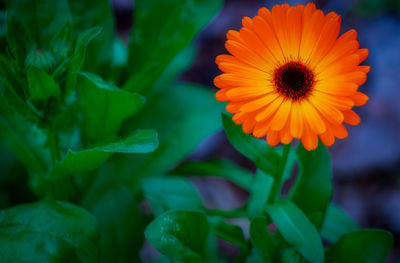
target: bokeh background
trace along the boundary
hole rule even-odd
[[[367,82],[360,89],[371,98],[366,106],[355,109],[362,119],[360,126],[350,128],[349,137],[344,140],[338,140],[330,149],[333,158],[334,176],[334,201],[350,214],[361,226],[387,229],[395,235],[395,248],[388,262],[399,262],[400,252],[400,0],[321,0],[314,3],[325,12],[335,11],[342,16],[342,33],[353,28],[358,31],[360,46],[370,49],[370,56],[364,63],[372,67]],[[226,53],[224,46],[226,32],[230,29],[240,29],[242,16],[255,16],[258,9],[263,6],[269,7],[286,2],[293,5],[306,3],[309,1],[295,1],[225,0],[225,6],[214,19],[198,36],[195,41],[198,54],[193,64],[180,78],[185,81],[189,81],[206,85],[215,90],[212,80],[219,72],[214,62],[215,57],[219,54]],[[220,179],[193,178],[193,182],[205,198],[206,204],[212,207],[229,208],[244,203],[247,197],[243,191]],[[223,156],[249,169],[255,169],[249,161],[235,151],[222,131],[206,139],[188,159],[200,160]],[[117,19],[118,33],[127,39],[135,7],[131,0],[112,0]],[[227,255],[234,253],[228,244],[220,244]]]

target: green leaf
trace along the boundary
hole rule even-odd
[[[284,263],[301,263],[301,256],[294,250],[290,248],[282,251],[282,258],[281,262]]]
[[[265,210],[270,193],[274,182],[274,178],[264,173],[260,170],[257,170],[257,172],[251,188],[249,201],[248,206],[248,214],[252,217],[256,216],[260,216],[263,212]]]
[[[168,89],[164,89],[152,96],[139,113],[134,116],[134,120],[126,122],[125,131],[129,131],[139,128],[151,128],[158,131],[160,144],[158,148],[154,153],[144,156],[135,156],[135,158],[127,158],[126,163],[130,167],[135,167],[136,173],[142,177],[150,175],[156,175],[163,174],[173,165],[178,162],[190,153],[203,139],[219,129],[221,124],[218,115],[224,107],[213,98],[213,93],[201,86],[190,84],[180,84],[182,85],[172,86]]]
[[[267,228],[267,221],[265,217],[258,216],[260,217],[255,217],[251,219],[249,232],[251,241],[254,247],[262,259],[267,262],[276,262],[278,256],[279,248],[279,240],[276,235],[272,235]]]
[[[0,96],[0,142],[6,147],[13,151],[18,158],[24,165],[28,172],[38,174],[46,173],[47,166],[51,164],[50,152],[46,144],[47,140],[47,136],[45,131],[41,129],[34,123],[25,116],[18,114],[14,107],[12,107],[8,104],[8,100],[2,96]]]
[[[233,182],[247,190],[251,189],[253,182],[253,176],[250,172],[239,166],[230,161],[221,159],[211,159],[213,160],[201,161],[188,161],[181,164],[170,172],[170,174],[177,175],[186,176],[190,176],[194,175],[199,176],[216,176],[224,178],[229,180]]]
[[[72,48],[72,27],[70,22],[68,21],[57,33],[51,41],[50,45],[50,49],[51,51],[54,55],[59,63],[63,60],[66,59]]]
[[[30,97],[33,102],[42,103],[46,103],[49,98],[54,98],[59,100],[61,92],[60,88],[53,78],[43,70],[35,66],[31,66],[28,70],[27,75],[28,80]]]
[[[29,44],[30,40],[27,34],[26,29],[23,23],[13,11],[7,11],[7,39],[8,45],[19,66],[22,68],[24,64],[25,58],[28,54]]]
[[[317,212],[321,212],[323,216],[324,216],[332,197],[332,167],[330,155],[326,147],[320,143],[317,149],[308,152],[301,144],[298,148],[297,152],[299,163],[299,175],[293,191],[291,194],[291,200],[303,211],[308,215]],[[315,226],[319,229],[322,225],[322,221]]]
[[[88,45],[85,62],[83,68],[86,71],[95,72],[99,74],[103,77],[107,76],[110,61],[111,61],[115,27],[114,22],[113,12],[110,1],[106,0],[87,0],[83,1],[79,0],[68,0],[73,23],[74,33],[74,37],[78,37],[78,34],[92,27],[101,27],[102,31],[100,35],[91,41]]]
[[[138,203],[134,197],[134,192],[128,187],[126,182],[118,172],[102,169],[96,178],[85,191],[85,194],[82,202],[82,206],[89,210],[96,218],[99,224],[99,229],[101,234],[100,241],[101,246],[100,255],[100,261],[105,263],[114,262],[118,263],[141,262],[139,258],[139,252],[143,245],[146,220],[146,216],[140,212]]]
[[[16,206],[0,212],[0,253],[4,262],[62,262],[59,260],[66,260],[69,262],[97,262],[97,244],[98,234],[97,223],[94,217],[84,209],[70,204],[51,200],[29,204]]]
[[[78,76],[78,91],[81,101],[81,108],[83,115],[83,129],[86,137],[90,142],[100,141],[116,135],[123,121],[135,114],[144,104],[144,98],[136,94],[122,90],[103,80],[99,77],[93,74],[80,72]]]
[[[142,185],[144,193],[144,197],[150,202],[152,209],[154,215],[159,215],[171,209],[195,210],[199,210],[203,209],[203,204],[201,199],[197,191],[188,181],[183,178],[175,177],[164,177],[160,178],[151,178],[143,180]]]
[[[249,254],[250,252],[250,247],[244,236],[242,228],[238,226],[226,223],[223,218],[217,217],[209,217],[209,222],[211,226],[212,230],[213,233],[218,237],[228,242],[233,244],[238,247],[243,255],[244,256]]]
[[[89,172],[95,169],[101,164],[111,157],[115,153],[146,153],[154,151],[158,146],[157,133],[153,130],[137,130],[127,137],[121,140],[111,143],[79,151],[69,150],[63,159],[59,162],[57,162],[55,166],[48,176],[39,175],[34,177],[31,183],[35,191],[39,195],[51,195],[57,197],[60,199],[69,200],[73,194],[73,190],[70,181],[75,179],[69,175]]]
[[[393,246],[393,236],[389,232],[381,230],[371,229],[365,229],[349,233],[344,236],[336,243],[329,248],[326,253],[326,263],[384,263],[390,252]]]
[[[123,89],[133,90],[141,94],[145,94],[149,93],[153,85],[163,72],[172,59],[183,49],[190,44],[197,32],[212,18],[222,5],[222,0],[191,0],[185,1],[165,0],[161,2],[153,0],[140,0],[135,2],[135,18],[133,23],[135,26],[131,35],[131,41],[129,47],[129,58],[127,68],[130,70],[127,72],[135,81],[128,80]]]
[[[278,228],[285,240],[295,249],[305,257],[305,258],[313,263],[321,263],[324,259],[324,249],[318,231],[301,210],[288,200],[282,200],[267,206],[267,211]]]
[[[94,27],[83,32],[78,36],[74,51],[72,58],[71,64],[67,74],[66,87],[66,91],[65,93],[66,97],[74,90],[77,80],[77,73],[81,68],[84,62],[87,47],[90,41],[92,41],[95,37],[99,35],[102,29],[99,27]]]
[[[7,1],[8,9],[13,11],[21,19],[31,38],[35,41],[39,48],[47,48],[51,40],[65,23],[71,19],[69,6],[67,0],[60,0],[56,1],[48,0],[19,0],[17,1]]]
[[[205,252],[207,240],[210,232],[210,228],[205,215],[200,212],[172,210],[161,215],[148,225],[145,232],[145,236],[148,242],[154,246],[158,251],[167,256],[170,260],[178,262],[204,262],[206,257]]]
[[[222,116],[222,120],[225,131],[230,142],[235,148],[235,149],[254,162],[256,166],[260,169],[265,173],[270,175],[275,176],[278,171],[279,163],[280,156],[273,147],[269,146],[265,140],[256,139],[250,135],[244,133],[241,126],[234,123],[231,116],[224,114]]]
[[[324,239],[332,243],[336,242],[344,235],[350,232],[357,231],[359,227],[356,222],[352,219],[339,207],[335,205],[331,204],[328,208],[324,222],[321,230],[321,234]]]

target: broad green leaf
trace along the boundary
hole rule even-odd
[[[87,0],[83,1],[79,0],[68,0],[72,20],[72,24],[74,31],[74,37],[78,37],[78,34],[92,27],[101,27],[102,29],[101,33],[89,43],[86,53],[86,58],[83,66],[83,70],[98,73],[103,77],[107,76],[110,61],[111,61],[113,43],[114,37],[114,22],[113,11],[111,7],[111,2],[107,0]]]
[[[30,40],[27,34],[25,26],[22,22],[13,11],[7,11],[7,40],[9,48],[18,63],[19,67],[23,67],[25,59],[28,53],[29,45]]]
[[[59,100],[61,92],[59,85],[55,82],[53,78],[43,70],[35,66],[31,66],[28,70],[27,74],[30,98],[33,102],[37,102],[38,104],[45,105],[45,104],[49,98],[54,98]]]
[[[287,200],[282,200],[267,206],[267,211],[278,228],[285,240],[295,249],[305,257],[305,258],[313,263],[322,263],[324,260],[324,249],[318,232],[314,225],[309,220],[305,214],[295,205],[291,202]]]
[[[324,239],[332,243],[336,242],[344,235],[350,232],[357,231],[359,227],[356,222],[339,207],[335,205],[331,204],[328,208],[323,225],[321,230],[321,234]]]
[[[265,262],[273,262],[277,261],[279,254],[278,255],[279,249],[279,240],[276,236],[276,234],[273,236],[267,228],[267,221],[265,217],[258,216],[260,217],[255,217],[251,219],[249,232],[251,241],[253,246],[260,256]]]
[[[221,159],[211,159],[213,160],[201,161],[188,161],[181,164],[170,172],[170,174],[177,175],[189,176],[194,175],[198,176],[202,175],[209,176],[216,176],[224,178],[229,180],[233,182],[247,190],[251,189],[254,179],[252,174],[248,171],[230,161]]]
[[[129,47],[129,58],[127,68],[130,70],[127,72],[135,81],[128,80],[123,89],[133,90],[141,94],[145,94],[149,93],[156,80],[158,79],[172,59],[183,49],[190,44],[197,32],[212,18],[222,5],[222,0],[188,0],[184,1],[166,0],[162,1],[148,0],[140,0],[135,2],[134,28],[131,34],[131,41]]]
[[[100,141],[115,136],[119,129],[123,121],[135,114],[144,104],[144,98],[136,94],[122,90],[109,83],[106,82],[96,75],[80,72],[78,75],[78,91],[81,102],[81,108],[83,115],[83,128],[86,138],[91,142]]]
[[[393,246],[393,236],[389,232],[375,229],[366,229],[357,231],[345,235],[336,243],[329,247],[326,253],[326,263],[384,263],[386,258],[388,257]]]
[[[59,0],[55,1],[51,0],[20,0],[16,1],[12,0],[13,1],[6,1],[9,9],[13,11],[23,22],[27,31],[38,46],[38,48],[47,48],[51,40],[65,23],[71,19],[69,6],[67,0]]]
[[[134,196],[134,192],[129,188],[127,183],[117,171],[110,171],[102,168],[95,180],[85,190],[85,194],[82,202],[82,206],[90,211],[97,219],[101,235],[100,240],[101,248],[99,252],[100,256],[99,262],[109,263],[110,262],[122,263],[141,262],[139,258],[139,252],[143,245],[146,220],[146,216],[139,211],[139,205]]]
[[[46,176],[39,175],[34,177],[31,183],[37,194],[42,195],[51,195],[57,197],[60,199],[69,200],[73,196],[74,178],[70,175],[89,172],[95,169],[109,158],[115,153],[146,153],[154,151],[158,146],[157,133],[153,130],[138,130],[125,138],[115,142],[79,151],[69,150],[62,160],[56,163],[56,164],[52,171]]]
[[[57,33],[51,41],[50,45],[50,49],[52,53],[56,58],[56,60],[59,64],[62,60],[66,59],[73,47],[72,44],[72,27],[70,22],[68,21]]]
[[[244,256],[249,255],[251,247],[244,237],[243,231],[241,227],[227,223],[222,218],[218,217],[209,217],[208,219],[213,233],[218,237],[228,242],[233,244],[238,247],[243,255]]]
[[[288,248],[290,249],[286,249],[281,252],[282,253],[281,258],[282,258],[281,261],[283,263],[301,263],[301,257],[294,249]]]
[[[273,147],[269,146],[265,140],[256,139],[250,135],[245,134],[242,129],[241,125],[237,125],[232,121],[232,117],[223,113],[222,118],[223,125],[228,138],[231,143],[235,148],[235,149],[254,162],[256,166],[260,169],[265,173],[270,175],[275,176],[278,171],[279,163],[280,156]]]
[[[65,259],[69,262],[97,262],[97,240],[99,236],[96,219],[89,213],[85,210],[74,205],[57,201],[49,200],[35,203],[16,206],[5,210],[0,211],[0,254],[3,262],[36,262],[40,263],[49,262],[64,262]]]
[[[51,163],[51,154],[48,148],[47,142],[48,140],[46,132],[38,127],[37,125],[24,116],[22,116],[16,112],[15,108],[10,106],[7,100],[2,96],[0,96],[0,141],[4,146],[13,151],[18,158],[24,165],[29,172],[39,174],[46,172],[47,168]]]
[[[150,203],[152,208],[153,214],[157,216],[171,209],[194,210],[200,210],[204,207],[202,201],[197,191],[186,179],[177,177],[162,177],[160,178],[150,178],[143,180],[142,185],[144,196]]]
[[[182,85],[171,86],[167,89],[163,89],[150,98],[143,108],[132,120],[126,122],[125,131],[129,131],[139,128],[151,128],[157,130],[159,137],[160,144],[158,148],[154,153],[144,156],[136,156],[133,158],[127,157],[126,164],[130,167],[135,167],[135,174],[142,176],[164,174],[168,169],[188,155],[203,139],[219,129],[221,125],[219,118],[219,114],[224,107],[213,98],[213,93],[201,86],[190,84],[180,84]]]
[[[200,212],[175,210],[171,210],[159,216],[147,226],[145,233],[145,236],[148,242],[156,248],[160,252],[165,255],[171,260],[177,262],[204,262],[206,258],[205,250],[208,237],[209,237],[210,229],[206,216]]]
[[[274,178],[264,173],[258,169],[250,191],[250,196],[248,206],[248,214],[252,217],[256,216],[260,216],[265,210],[270,193],[274,182]]]
[[[68,96],[75,88],[77,80],[77,73],[81,68],[84,62],[87,47],[90,41],[92,41],[95,37],[99,35],[102,29],[99,27],[93,27],[83,32],[78,36],[75,47],[72,57],[70,67],[67,74],[65,96]]]
[[[291,194],[291,200],[303,211],[308,215],[317,212],[321,212],[324,216],[332,197],[332,167],[330,155],[326,147],[321,142],[316,150],[311,151],[307,151],[302,145],[298,147],[297,153],[299,162],[299,175],[293,191]],[[322,221],[315,226],[319,229],[322,225]]]

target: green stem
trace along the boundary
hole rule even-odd
[[[275,202],[279,194],[281,188],[283,176],[285,169],[286,164],[291,147],[291,143],[284,145],[283,152],[282,157],[281,157],[278,170],[277,176],[275,177],[273,185],[268,199],[268,203],[272,203]]]

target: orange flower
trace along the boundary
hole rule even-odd
[[[370,67],[358,65],[368,57],[368,49],[359,49],[356,30],[351,30],[338,37],[340,29],[341,17],[334,12],[325,14],[312,3],[303,6],[275,5],[271,11],[262,7],[254,18],[244,17],[242,21],[243,26],[239,31],[229,30],[227,34],[226,48],[232,55],[219,55],[215,61],[223,73],[214,79],[214,85],[221,89],[215,94],[218,101],[229,102],[226,108],[228,112],[233,113],[233,119],[236,124],[242,124],[244,132],[259,138],[266,136],[267,143],[275,147],[278,143],[289,144],[294,137],[300,139],[306,149],[311,150],[318,146],[318,138],[326,145],[331,146],[336,138],[346,138],[348,134],[344,124],[359,125],[360,119],[351,107],[364,105],[369,98],[357,90],[366,80]]]

